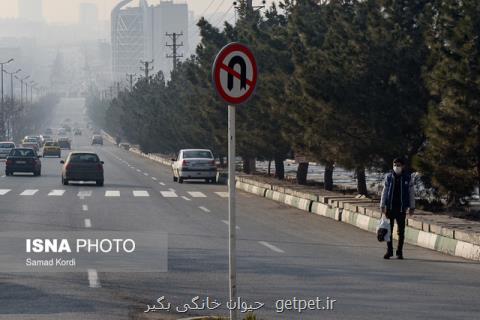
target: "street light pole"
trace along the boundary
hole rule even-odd
[[[10,88],[11,90],[10,95],[11,107],[11,111],[14,112],[15,105],[14,90],[14,83],[13,79],[14,75],[18,74],[21,70],[21,69],[16,70],[18,71],[13,72],[9,72],[5,70],[4,71],[5,73],[10,75]],[[6,119],[4,118],[7,128],[6,132],[6,136],[10,136],[11,130],[11,118],[10,120],[11,115],[7,115]]]
[[[4,65],[14,61],[14,59],[9,59],[8,61],[4,62],[0,62],[0,76],[1,82],[0,80],[1,92],[1,107],[0,114],[1,112],[0,119],[1,123],[0,130],[0,136],[3,141],[5,138],[5,129],[4,104],[4,85],[3,81]]]

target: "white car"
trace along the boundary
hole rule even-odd
[[[16,146],[14,142],[0,142],[0,158],[5,158],[9,155],[11,150],[15,148],[16,148]]]
[[[179,151],[177,159],[172,159],[173,181],[181,183],[187,179],[203,179],[207,182],[216,182],[217,170],[214,157],[211,151],[207,149],[184,149]]]

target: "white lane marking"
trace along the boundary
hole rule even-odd
[[[89,287],[93,288],[97,288],[101,287],[97,272],[95,269],[88,269],[88,275]]]
[[[91,220],[87,218],[87,219],[84,220],[85,226],[85,228],[90,228],[92,227]]]
[[[26,190],[25,190],[21,193],[19,194],[22,196],[31,196],[35,195],[38,191],[38,189],[28,189]]]
[[[147,191],[139,190],[134,190],[133,193],[134,197],[148,197],[150,196],[148,192]]]
[[[149,176],[149,174],[148,173],[144,173],[145,176]]]
[[[191,199],[187,198],[189,197],[183,196],[182,197],[183,199],[187,201],[191,201]]]
[[[190,191],[192,192],[188,192],[186,193],[190,194],[191,197],[196,198],[204,198],[207,196],[204,193],[200,192]]]
[[[174,192],[170,191],[160,191],[161,195],[166,198],[175,198],[179,196]]]
[[[0,189],[0,195],[4,195],[11,191],[11,189]]]
[[[82,210],[84,211],[88,211],[88,205],[82,205]]]
[[[203,206],[200,206],[199,209],[201,209],[203,211],[208,213],[211,212],[209,209]]]
[[[174,192],[176,192],[176,190],[172,188],[169,188],[169,191]]]
[[[137,172],[143,172],[139,169],[136,169]]]
[[[161,182],[159,182],[160,185],[165,186],[165,183]]]
[[[63,194],[67,191],[65,190],[53,190],[47,195],[50,196],[63,196]]]
[[[280,253],[284,253],[286,252],[281,249],[265,241],[259,241],[258,243],[266,247],[275,252]]]
[[[228,198],[229,196],[228,192],[215,192],[215,194],[216,194],[222,198]]]
[[[229,225],[229,221],[225,220],[222,220],[222,222],[226,224],[228,227]],[[239,226],[236,226],[236,229],[239,230],[240,229]]]
[[[120,197],[120,191],[114,190],[107,190],[105,193],[105,197]]]
[[[86,197],[91,197],[92,193],[92,191],[90,190],[82,190],[84,191],[79,191],[77,195],[77,196],[81,198]]]
[[[0,177],[4,178],[7,176],[3,175]]]
[[[157,178],[156,177],[152,177],[152,180],[157,181]]]

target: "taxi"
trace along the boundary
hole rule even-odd
[[[44,146],[43,151],[43,156],[55,156],[59,158],[61,157],[61,149],[59,143],[56,141],[47,141]]]

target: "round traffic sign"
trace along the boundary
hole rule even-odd
[[[256,86],[258,74],[256,61],[254,56],[250,49],[244,45],[239,43],[230,43],[220,50],[215,60],[213,68],[213,80],[217,91],[224,101],[230,104],[241,104],[250,98],[254,91]]]

